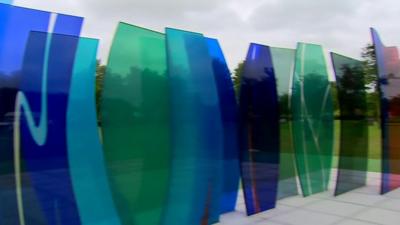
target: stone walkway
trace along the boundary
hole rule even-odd
[[[400,225],[400,189],[396,190],[385,195],[379,195],[380,175],[376,173],[369,173],[367,186],[333,198],[333,191],[335,180],[331,178],[330,191],[318,194],[305,198],[299,196],[291,197],[278,201],[276,209],[270,210],[253,216],[247,217],[245,211],[245,207],[242,193],[240,192],[237,207],[237,211],[223,215],[219,224],[224,225],[368,225],[372,224],[393,225]],[[332,174],[332,178],[336,177],[336,174]]]

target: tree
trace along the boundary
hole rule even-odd
[[[361,58],[362,56],[364,70],[365,76],[365,83],[369,88],[373,89],[378,90],[377,83],[377,65],[376,58],[375,49],[373,44],[368,44],[362,49]]]
[[[95,90],[96,102],[96,107],[98,119],[98,123],[101,124],[101,111],[100,113],[102,96],[103,87],[103,83],[106,71],[106,67],[105,65],[101,65],[101,61],[99,60],[97,60],[96,65],[96,86]]]
[[[241,61],[234,70],[233,77],[233,82],[236,94],[236,96],[239,96],[239,93],[241,81],[243,74],[244,69],[244,65],[245,61]]]
[[[378,120],[380,112],[379,92],[379,88],[377,84],[378,76],[376,56],[375,49],[374,45],[369,43],[362,49],[361,58],[362,56],[365,78],[365,83],[368,89],[367,94],[368,116],[376,120]]]

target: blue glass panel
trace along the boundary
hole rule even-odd
[[[372,36],[374,44],[376,57],[378,68],[378,85],[380,90],[382,141],[382,172],[381,193],[384,194],[395,189],[400,187],[400,141],[399,137],[400,133],[400,84],[400,64],[399,53],[397,47],[386,47],[382,42],[376,30],[371,29]]]
[[[68,155],[73,187],[77,202],[82,224],[109,225],[116,225],[120,224],[119,218],[115,208],[110,190],[98,131],[95,100],[95,87],[96,57],[98,44],[98,40],[93,39],[81,38],[79,41],[72,78],[68,105],[67,120]]]
[[[24,173],[29,175],[32,187],[40,203],[40,209],[45,216],[47,224],[81,224],[70,179],[66,134],[66,117],[68,97],[73,66],[78,41],[79,37],[56,34],[52,35],[45,33],[32,32],[27,46],[20,88],[16,102],[16,116],[19,117],[19,110],[23,113],[21,119],[21,126],[16,123],[14,132],[17,144],[21,139],[21,146],[15,145],[15,151],[18,155],[21,147],[21,156],[16,157],[24,161]],[[29,212],[31,208],[24,205],[19,205],[24,211],[20,211],[20,216],[25,217],[25,213]],[[39,56],[43,56],[42,61],[38,61]],[[16,176],[22,176],[16,170]],[[34,216],[30,220],[34,225]],[[17,181],[17,192],[20,188]],[[17,163],[16,168],[22,166]],[[37,49],[37,45],[42,47]]]
[[[167,48],[168,70],[170,82],[171,98],[172,148],[173,153],[171,183],[164,224],[210,224],[218,222],[219,206],[221,159],[223,151],[223,138],[218,96],[212,67],[212,63],[205,38],[200,34],[171,29],[166,29]]]
[[[0,179],[0,210],[2,217],[1,223],[8,224],[18,224],[18,212],[15,188],[16,188],[14,172],[13,139],[13,127],[15,103],[15,97],[19,86],[23,57],[29,34],[31,30],[47,31],[50,13],[11,6],[4,4],[0,4],[0,138],[0,176],[9,177],[6,179]],[[21,178],[27,181],[28,177]],[[36,220],[40,223],[40,218]]]
[[[248,215],[258,213],[275,207],[277,195],[277,188],[279,173],[279,108],[276,83],[270,49],[269,47],[256,44],[251,44],[246,58],[240,92],[240,131],[242,143],[241,144],[241,163],[242,181],[246,206]]]
[[[238,107],[236,101],[235,92],[230,72],[228,68],[221,47],[216,39],[207,38],[207,43],[212,60],[216,83],[218,91],[222,120],[224,140],[223,167],[221,178],[222,180],[222,190],[220,204],[221,213],[227,213],[235,210],[239,183],[240,173],[238,157],[239,157],[237,125],[238,117]]]

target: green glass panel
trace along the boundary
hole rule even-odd
[[[289,99],[294,64],[295,54],[295,50],[292,49],[276,48],[271,47],[271,52],[275,73],[279,98],[280,114],[280,161],[279,174],[278,195],[278,199],[280,199],[298,194],[295,167],[294,148],[291,133],[292,126]]]
[[[368,126],[367,113],[366,90],[364,79],[364,71],[362,62],[357,60],[333,53],[331,55],[336,78],[337,89],[340,111],[340,145],[338,171],[335,193],[337,195],[344,193],[363,186],[366,184],[366,174],[368,163]]]
[[[166,73],[166,63],[165,36],[160,33],[127,24],[120,23],[116,32],[110,54],[104,81],[104,88],[102,106],[102,126],[105,156],[114,200],[123,224],[148,225],[160,223],[168,185],[170,153],[169,132],[169,95]]]
[[[331,87],[328,77],[327,68],[322,47],[318,45],[299,43],[297,47],[295,62],[295,68],[293,80],[291,106],[293,118],[293,139],[297,164],[297,169],[304,197],[327,190],[329,180],[332,161],[334,133],[333,106]]]

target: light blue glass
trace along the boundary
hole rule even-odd
[[[213,72],[212,63],[208,50],[206,40],[203,35],[174,29],[166,29],[168,71],[171,94],[172,156],[172,168],[169,194],[165,216],[164,224],[212,224],[218,222],[220,207],[221,158],[223,151],[223,141],[220,109],[218,95]]]
[[[98,40],[85,38],[80,38],[77,49],[74,68],[72,75],[71,86],[68,104],[67,119],[67,138],[69,163],[73,187],[77,203],[82,224],[105,225],[119,225],[120,223],[114,204],[110,190],[106,171],[104,163],[104,159],[98,131],[95,101],[95,86],[96,58],[98,44]]]
[[[12,4],[13,2],[13,0],[0,0],[0,3],[8,4]]]

